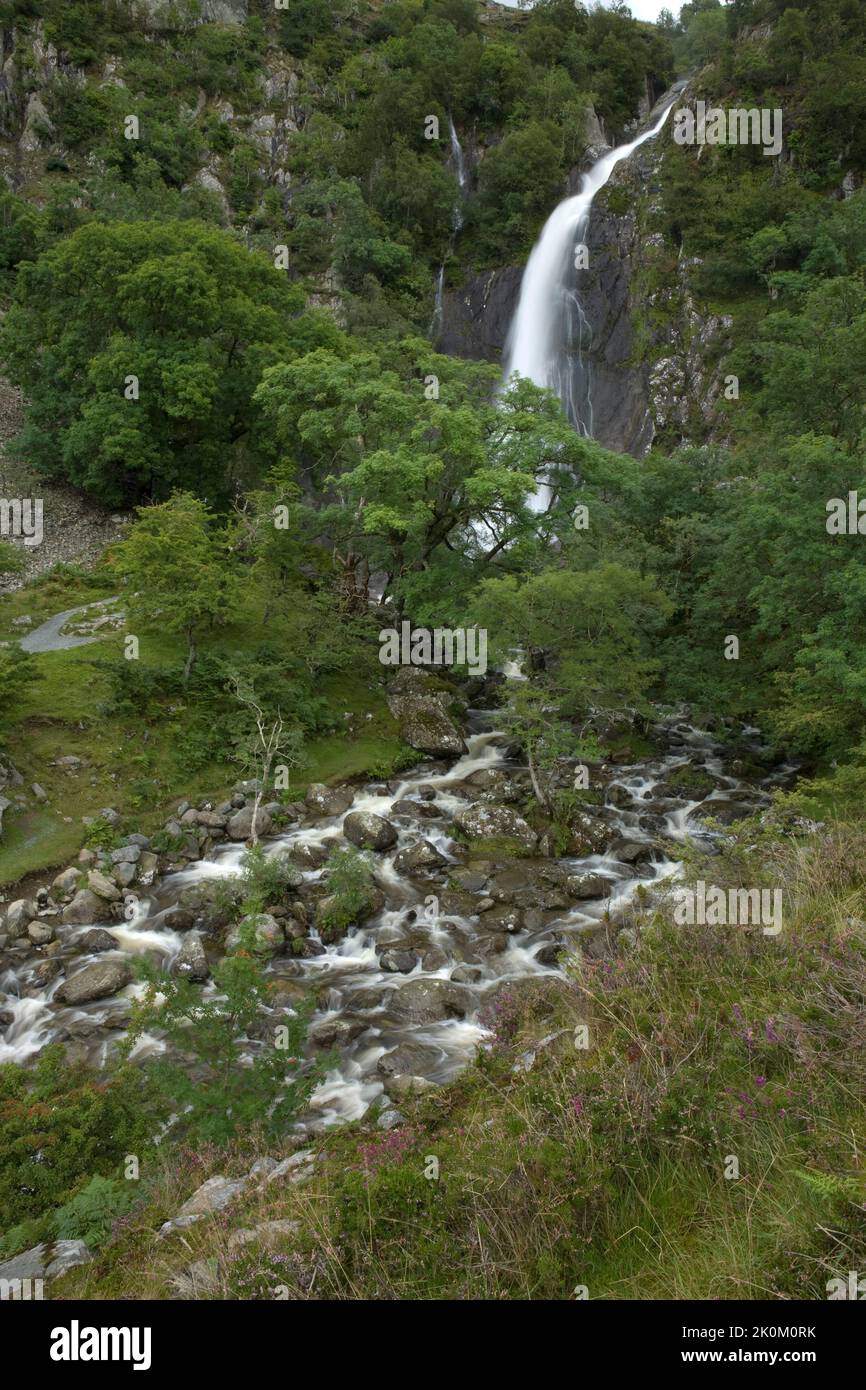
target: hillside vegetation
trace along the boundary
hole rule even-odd
[[[11,904],[0,945],[17,968],[31,942],[39,955],[25,1003],[51,984],[56,942],[38,933],[37,886],[68,864],[77,892],[115,870],[138,835],[161,875],[214,848],[231,814],[247,814],[251,841],[229,888],[194,906],[219,924],[192,975],[137,966],[127,1046],[112,1038],[97,1072],[68,1038],[0,1071],[0,1260],[51,1238],[84,1239],[94,1257],[55,1286],[66,1298],[820,1299],[837,1272],[863,1267],[866,627],[862,507],[866,382],[866,10],[855,0],[695,0],[649,26],[626,11],[542,0],[527,14],[471,0],[226,1],[214,23],[203,0],[0,0],[5,61],[0,136],[7,172],[0,200],[0,371],[24,394],[24,426],[3,444],[5,456],[116,518],[117,538],[95,563],[69,562],[22,584],[19,546],[0,542],[0,891]],[[489,991],[473,1062],[445,1085],[408,1086],[385,1129],[381,1109],[301,1138],[294,1124],[350,1033],[308,1046],[307,1029],[338,1006],[300,967],[380,911],[374,828],[299,865],[263,857],[255,841],[260,795],[276,828],[365,783],[395,793],[402,771],[464,748],[466,708],[492,707],[509,754],[471,794],[500,817],[455,833],[470,881],[512,869],[607,852],[591,840],[617,768],[656,756],[657,720],[674,712],[717,735],[726,770],[763,782],[761,810],[675,848],[686,882],[784,889],[784,933],[677,924],[670,895],[640,888],[626,915],[605,913],[591,949],[556,937],[546,959],[562,969]],[[572,429],[555,395],[523,379],[502,386],[499,365],[438,350],[436,282],[453,294],[524,263],[545,220],[598,148],[633,136],[658,98],[685,73],[685,102],[782,110],[784,147],[677,145],[668,126],[652,157],[603,191],[604,216],[628,223],[637,251],[624,271],[637,360],[651,369],[653,445],[644,458],[615,453]],[[379,631],[403,624],[487,632],[491,672],[386,690]],[[209,1178],[238,1184],[212,1218],[155,1234]],[[26,653],[19,640],[62,611],[83,608],[64,629],[93,641]],[[433,886],[467,919],[477,905],[433,845]],[[260,1044],[275,999],[293,1028],[286,1067]],[[706,798],[717,774],[683,761],[666,790]],[[299,969],[268,974],[269,931]],[[440,742],[406,718],[407,707],[433,718]],[[146,1042],[163,1027],[172,1047],[156,1062]],[[574,773],[584,763],[609,781],[586,790]],[[497,677],[519,652],[526,680]]]

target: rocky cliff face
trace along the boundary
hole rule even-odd
[[[701,314],[690,288],[690,274],[696,263],[682,260],[655,227],[660,209],[659,172],[669,134],[665,131],[656,143],[644,145],[620,165],[594,202],[588,232],[589,268],[585,275],[583,305],[594,333],[588,355],[592,383],[593,435],[604,447],[642,457],[660,434],[664,441],[713,438],[719,426],[715,407],[724,381],[718,364],[728,346],[729,319]],[[440,348],[455,355],[501,361],[511,322],[518,303],[523,266],[511,265],[468,275],[460,287],[444,294]],[[595,121],[583,162],[572,170],[564,196],[577,192],[583,170],[605,150],[605,136]]]

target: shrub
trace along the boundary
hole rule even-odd
[[[72,1199],[54,1213],[53,1224],[58,1239],[83,1240],[92,1250],[105,1243],[111,1233],[112,1225],[116,1219],[127,1214],[136,1201],[134,1184],[96,1175]]]
[[[58,1043],[43,1050],[32,1073],[11,1064],[0,1066],[0,1229],[40,1216],[71,1198],[84,1177],[108,1175],[126,1153],[142,1154],[149,1145],[153,1127],[151,1098],[146,1077],[139,1070],[123,1065],[111,1075],[96,1077],[84,1066],[69,1066],[65,1061],[62,1047]]]
[[[334,852],[329,862],[327,874],[329,897],[327,904],[320,916],[320,924],[326,937],[334,937],[360,918],[368,914],[372,905],[373,874],[369,857],[356,850],[348,848]]]
[[[250,1049],[249,1039],[258,1036],[263,1013],[271,1002],[271,987],[245,941],[213,970],[215,993],[205,997],[194,983],[145,965],[142,972],[149,985],[145,997],[134,1011],[124,1049],[127,1053],[145,1030],[164,1036],[169,1050],[147,1066],[148,1078],[161,1100],[182,1117],[182,1128],[189,1139],[222,1142],[257,1125],[272,1136],[284,1133],[307,1100],[317,1080],[320,1069],[302,1065],[302,1053],[312,1005],[302,1005],[295,1013],[282,1015],[277,1022],[286,1032],[277,1037],[275,1023],[268,1038],[246,1065],[240,1055]]]

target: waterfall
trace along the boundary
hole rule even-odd
[[[585,241],[593,198],[609,179],[616,165],[662,129],[676,97],[667,102],[655,124],[633,141],[603,154],[583,177],[580,191],[559,204],[546,222],[527,263],[522,280],[518,306],[508,334],[505,358],[505,379],[516,373],[556,392],[573,426],[586,437],[593,433],[591,380],[586,355],[592,342],[592,328],[581,305],[575,263],[575,247]]]
[[[451,115],[449,113],[449,128],[451,144],[451,155],[462,199],[466,186],[466,175],[464,155]],[[460,199],[457,200],[452,213],[452,224],[455,231],[459,231],[463,223],[463,212]]]
[[[450,238],[446,258],[452,254],[457,236],[462,228],[464,220],[462,201],[467,182],[464,153],[452,118],[449,112],[449,128],[451,147],[451,159],[458,182],[460,193],[453,206],[451,216],[452,234]],[[445,262],[442,262],[437,277],[433,316],[430,329],[431,340],[435,343],[442,329]]]
[[[441,330],[442,324],[445,265],[443,261],[437,275],[434,305],[434,311],[430,329],[431,340],[435,343]]]

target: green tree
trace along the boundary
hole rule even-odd
[[[168,494],[177,485],[215,496],[225,491],[231,470],[259,458],[251,396],[265,366],[289,356],[303,298],[264,256],[245,251],[229,234],[194,223],[140,223],[84,226],[19,270],[14,300],[0,331],[0,357],[28,400],[27,424],[19,442],[24,455],[46,474],[62,475],[111,506]]]
[[[279,448],[335,497],[318,515],[318,526],[329,530],[348,594],[365,605],[369,572],[380,569],[400,603],[415,577],[436,567],[443,551],[463,555],[470,571],[503,556],[534,524],[526,500],[554,463],[564,464],[580,445],[553,399],[525,381],[494,400],[495,368],[438,355],[422,340],[410,339],[375,350],[316,351],[292,363],[266,371],[256,396]]]
[[[44,1049],[31,1072],[15,1064],[0,1065],[0,1227],[4,1230],[28,1218],[37,1217],[71,1198],[83,1182],[93,1175],[118,1174],[124,1154],[135,1153],[143,1157],[151,1146],[155,1117],[148,1081],[137,1068],[122,1066],[100,1077],[84,1065],[66,1065],[61,1044]]]
[[[129,607],[131,615],[164,631],[183,634],[186,643],[185,682],[189,679],[202,632],[226,620],[232,612],[239,580],[233,570],[225,533],[216,526],[214,516],[203,502],[190,494],[177,492],[165,503],[138,509],[138,517],[125,540],[116,548],[111,561],[130,589]]]
[[[241,1065],[241,1048],[262,1022],[263,1011],[272,1005],[273,991],[252,951],[251,926],[241,932],[241,945],[213,970],[215,993],[206,995],[190,980],[146,966],[147,993],[134,1010],[124,1047],[128,1051],[144,1031],[155,1031],[167,1040],[171,1050],[149,1063],[146,1075],[156,1094],[181,1115],[183,1126],[194,1139],[224,1142],[257,1126],[274,1135],[283,1135],[308,1098],[319,1076],[316,1067],[304,1068],[302,1054],[311,1009],[308,1005],[283,1015],[248,1065]]]
[[[584,572],[556,569],[523,579],[515,575],[487,579],[481,583],[472,616],[492,633],[495,651],[521,650],[542,672],[527,682],[513,682],[509,694],[509,719],[525,746],[536,798],[548,811],[552,810],[551,774],[559,757],[576,750],[599,715],[606,721],[648,709],[649,694],[661,667],[652,653],[655,638],[673,606],[651,580],[612,562]]]
[[[528,251],[542,222],[562,194],[562,143],[554,123],[535,121],[507,134],[500,144],[490,150],[482,164],[479,177],[479,222],[484,254],[493,259]]]

